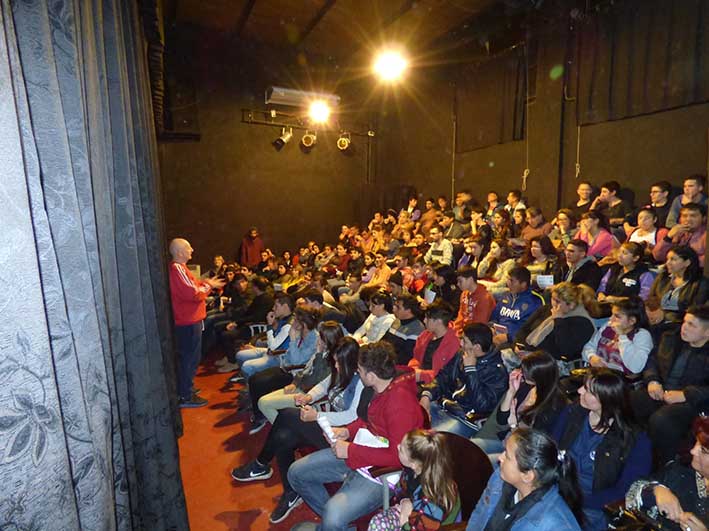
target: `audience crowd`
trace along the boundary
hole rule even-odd
[[[275,256],[253,227],[243,239],[236,264],[217,256],[205,279],[222,278],[210,294],[202,341],[203,356],[219,349],[218,371],[244,386],[238,406],[251,411],[251,434],[270,426],[268,438],[259,454],[231,473],[236,482],[262,481],[279,469],[284,491],[269,520],[280,523],[303,501],[321,518],[321,523],[300,522],[296,529],[339,530],[366,516],[370,530],[431,529],[462,521],[461,498],[453,478],[454,466],[465,466],[447,449],[444,433],[471,439],[496,466],[467,523],[468,529],[605,529],[624,517],[655,522],[661,529],[706,530],[709,525],[709,418],[709,284],[703,275],[707,199],[703,176],[691,175],[676,198],[669,182],[656,182],[635,208],[616,181],[601,183],[597,196],[591,183],[579,182],[577,200],[556,212],[544,212],[513,189],[503,198],[491,190],[480,204],[469,191],[458,192],[450,205],[444,196],[422,200],[413,195],[401,209],[375,212],[369,224],[342,226],[331,242],[312,242]],[[392,505],[382,511],[382,480],[375,472],[383,466],[403,470],[391,485]],[[206,403],[195,394],[180,405],[195,408]]]

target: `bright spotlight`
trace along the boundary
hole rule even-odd
[[[378,75],[381,80],[389,82],[395,81],[401,78],[408,65],[407,60],[399,51],[383,51],[378,55],[374,63],[374,72]]]
[[[279,151],[290,141],[293,135],[292,128],[283,128],[282,131],[281,136],[272,143],[276,150]]]
[[[336,143],[338,149],[342,151],[346,151],[350,147],[351,139],[350,133],[346,132],[342,132]]]
[[[324,101],[320,100],[315,100],[310,104],[309,111],[309,116],[312,122],[317,123],[323,123],[327,122],[331,112],[330,107]]]
[[[317,141],[317,137],[315,132],[312,132],[306,131],[301,140],[302,145],[306,148],[311,148],[315,145]]]

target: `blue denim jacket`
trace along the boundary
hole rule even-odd
[[[515,531],[580,531],[580,528],[573,514],[559,493],[557,487],[553,486],[525,515],[514,523],[511,529]],[[498,468],[491,477],[478,503],[469,520],[466,531],[482,531],[491,517],[501,497],[503,482]]]
[[[282,355],[279,360],[282,367],[305,364],[316,351],[317,334],[315,330],[311,330],[301,341],[291,341],[287,348],[287,352]]]

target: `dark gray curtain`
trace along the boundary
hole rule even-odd
[[[158,208],[156,147],[142,37],[136,4],[130,0],[0,0],[0,265],[0,529],[39,530],[188,529],[175,434],[175,413],[171,400],[174,378],[161,221]]]
[[[459,74],[456,81],[456,101],[457,124],[456,152],[465,152],[493,145],[522,139],[524,135],[526,84],[525,50],[523,46],[509,51],[482,64],[464,68]]]
[[[587,124],[619,119],[709,101],[709,3],[705,0],[628,0],[618,4],[608,12],[590,18],[580,26],[578,34],[578,124]]]

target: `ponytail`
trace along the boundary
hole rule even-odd
[[[578,482],[576,467],[568,452],[564,450],[559,450],[553,439],[544,432],[528,428],[518,428],[512,434],[518,444],[515,455],[519,470],[523,473],[532,470],[535,474],[536,488],[543,488],[558,485],[559,493],[575,516],[580,526],[583,522],[582,503],[582,494]]]

